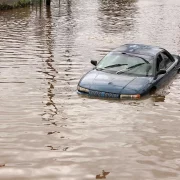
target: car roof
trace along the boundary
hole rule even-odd
[[[115,51],[132,54],[141,55],[154,57],[155,56],[164,49],[157,46],[146,45],[140,44],[127,44],[123,45],[115,49]]]

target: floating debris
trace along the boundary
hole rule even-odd
[[[46,146],[49,147],[52,149],[50,150],[57,150],[59,149],[52,147],[54,146]]]
[[[70,147],[67,147],[62,150],[65,151]]]
[[[96,175],[96,179],[106,179],[106,176],[111,172],[107,172],[103,170],[102,169],[102,174],[100,174]]]
[[[61,132],[53,131],[52,132],[48,132],[47,135],[50,135],[55,133],[59,133]]]
[[[6,165],[4,164],[0,164],[0,167],[4,167]]]

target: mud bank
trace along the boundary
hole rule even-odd
[[[0,0],[0,10],[6,10],[10,9],[23,7],[27,6],[31,4],[31,0]]]

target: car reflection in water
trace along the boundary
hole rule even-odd
[[[151,96],[154,102],[164,102],[165,100],[165,96],[163,95],[154,95],[156,94],[152,95]]]

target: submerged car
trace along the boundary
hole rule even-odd
[[[118,98],[122,99],[126,98],[137,99],[145,95],[154,93],[155,91],[163,86],[171,80],[180,70],[180,57],[177,55],[173,55],[163,48],[154,46],[137,44],[125,44],[108,53],[99,63],[92,60],[91,62],[95,67],[82,77],[77,87],[78,94],[86,94],[92,96],[107,98]]]

